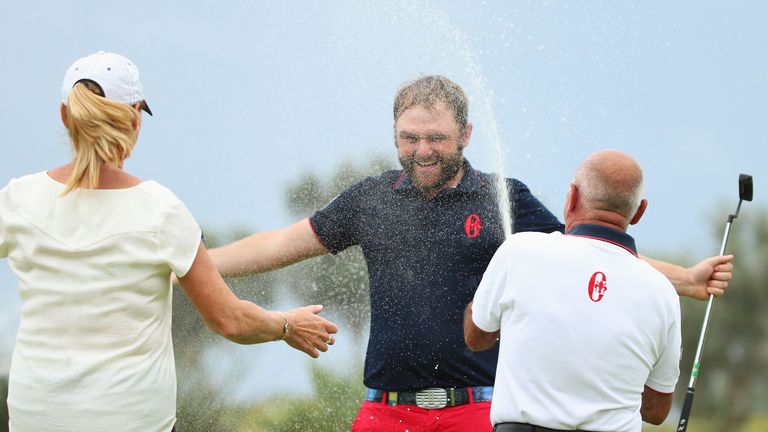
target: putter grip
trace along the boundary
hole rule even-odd
[[[682,409],[680,420],[677,428],[675,432],[685,432],[687,429],[694,396],[694,388],[689,387],[687,390],[686,395]]]

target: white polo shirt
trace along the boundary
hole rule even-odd
[[[489,265],[474,298],[472,319],[477,326],[488,333],[500,330],[500,353],[491,410],[491,423],[520,422],[556,429],[578,429],[594,431],[641,431],[641,395],[646,385],[659,392],[671,394],[677,381],[681,346],[679,299],[673,286],[664,276],[636,256],[633,239],[625,233],[595,225],[580,225],[566,235],[528,232],[515,234],[499,248]]]
[[[186,207],[167,189],[155,182],[148,181],[127,189],[107,190],[78,190],[60,198],[64,187],[43,172],[11,181],[0,193],[0,258],[7,257],[19,281],[18,289],[22,300],[20,325],[11,364],[8,402],[11,431],[148,431],[169,432],[175,423],[176,401],[176,378],[171,332],[171,271],[182,277],[192,265],[200,243],[200,229]]]

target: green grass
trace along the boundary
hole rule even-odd
[[[768,415],[752,416],[744,425],[740,430],[728,430],[728,432],[763,432],[768,431]],[[688,428],[688,432],[726,432],[721,430],[717,430],[714,422],[706,418],[698,419],[693,418]],[[643,422],[642,432],[675,432],[678,418],[670,419],[666,423],[660,426],[654,426]]]

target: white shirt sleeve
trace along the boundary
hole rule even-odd
[[[506,288],[510,265],[509,248],[503,244],[494,255],[486,270],[475,294],[472,307],[472,318],[475,325],[485,332],[494,332],[500,329],[502,310],[501,300]]]
[[[6,258],[8,253],[5,222],[3,221],[4,214],[9,208],[7,186],[0,191],[0,258]]]
[[[674,318],[667,331],[666,344],[662,353],[655,365],[653,367],[646,382],[647,386],[660,393],[672,393],[678,380],[680,371],[679,366],[681,355],[682,342],[681,335],[681,323],[679,301],[676,299],[676,306],[674,310]]]
[[[196,256],[201,240],[201,231],[197,222],[183,203],[177,202],[171,206],[165,214],[157,235],[158,249],[161,256],[178,277],[183,277],[189,271]]]

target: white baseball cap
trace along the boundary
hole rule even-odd
[[[141,109],[151,115],[152,113],[147,104],[143,94],[143,87],[139,79],[139,71],[135,64],[123,56],[110,52],[101,51],[79,59],[70,66],[65,75],[62,87],[62,102],[66,105],[70,91],[78,82],[87,81],[96,84],[100,91],[100,95],[113,101],[131,105],[141,103]]]

